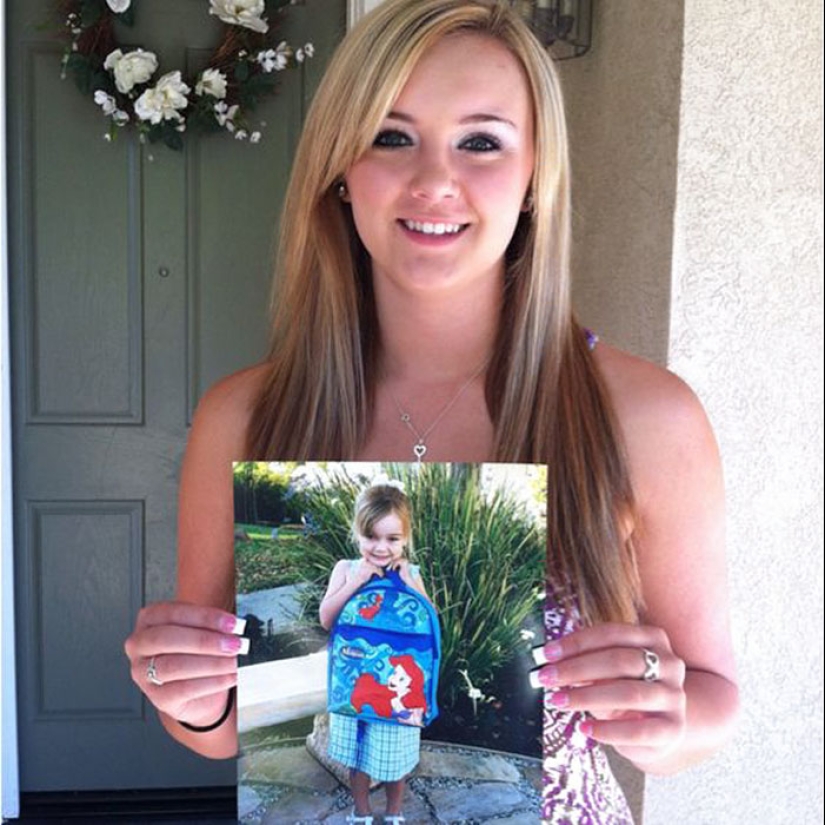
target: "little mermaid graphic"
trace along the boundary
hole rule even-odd
[[[357,713],[361,713],[363,707],[369,705],[378,716],[411,725],[422,726],[424,713],[427,707],[426,699],[424,695],[424,674],[411,655],[390,656],[390,663],[393,669],[385,684],[380,684],[373,674],[362,674],[357,680],[350,700]]]
[[[380,610],[383,603],[383,595],[380,593],[374,595],[374,597],[369,604],[358,609],[358,612],[361,617],[369,621],[373,621]]]

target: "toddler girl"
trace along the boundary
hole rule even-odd
[[[420,678],[414,663],[402,656],[392,661],[394,671],[390,679],[394,695],[386,709],[403,723],[397,724],[364,721],[334,713],[330,714],[329,756],[349,767],[355,806],[347,821],[353,825],[373,825],[369,795],[371,778],[386,783],[387,801],[385,824],[399,825],[405,821],[401,811],[406,777],[419,762],[420,728],[415,723],[420,717],[417,700]],[[357,499],[352,530],[360,555],[357,559],[339,561],[333,569],[327,590],[320,606],[320,620],[325,629],[330,629],[346,603],[373,576],[384,576],[388,570],[395,570],[406,585],[428,598],[418,567],[409,563],[405,553],[411,542],[411,514],[409,501],[400,482],[382,481],[367,488]]]

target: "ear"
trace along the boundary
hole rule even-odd
[[[342,179],[337,186],[337,193],[340,200],[344,203],[351,203],[351,199],[348,187],[345,179]]]

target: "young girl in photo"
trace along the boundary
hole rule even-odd
[[[410,656],[398,656],[390,660],[394,670],[384,686],[368,675],[360,677],[353,695],[354,705],[370,704],[379,715],[395,719],[399,724],[366,721],[331,712],[328,756],[350,768],[354,808],[347,821],[353,825],[372,825],[373,819],[369,796],[371,779],[386,783],[387,804],[384,823],[399,825],[405,821],[401,811],[406,777],[418,763],[420,746],[420,721],[423,709],[422,673]],[[410,564],[406,552],[411,543],[411,514],[409,501],[400,484],[393,482],[381,482],[368,487],[356,500],[352,532],[359,551],[359,558],[339,560],[333,569],[319,612],[322,626],[329,631],[348,601],[374,576],[382,577],[394,569],[405,584],[429,600],[418,566]]]

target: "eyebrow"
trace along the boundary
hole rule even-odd
[[[516,124],[509,119],[498,115],[486,113],[476,113],[463,118],[458,122],[462,125],[472,123],[495,122],[501,123],[517,130]],[[415,124],[415,118],[405,113],[397,111],[390,111],[386,117],[412,124]]]

